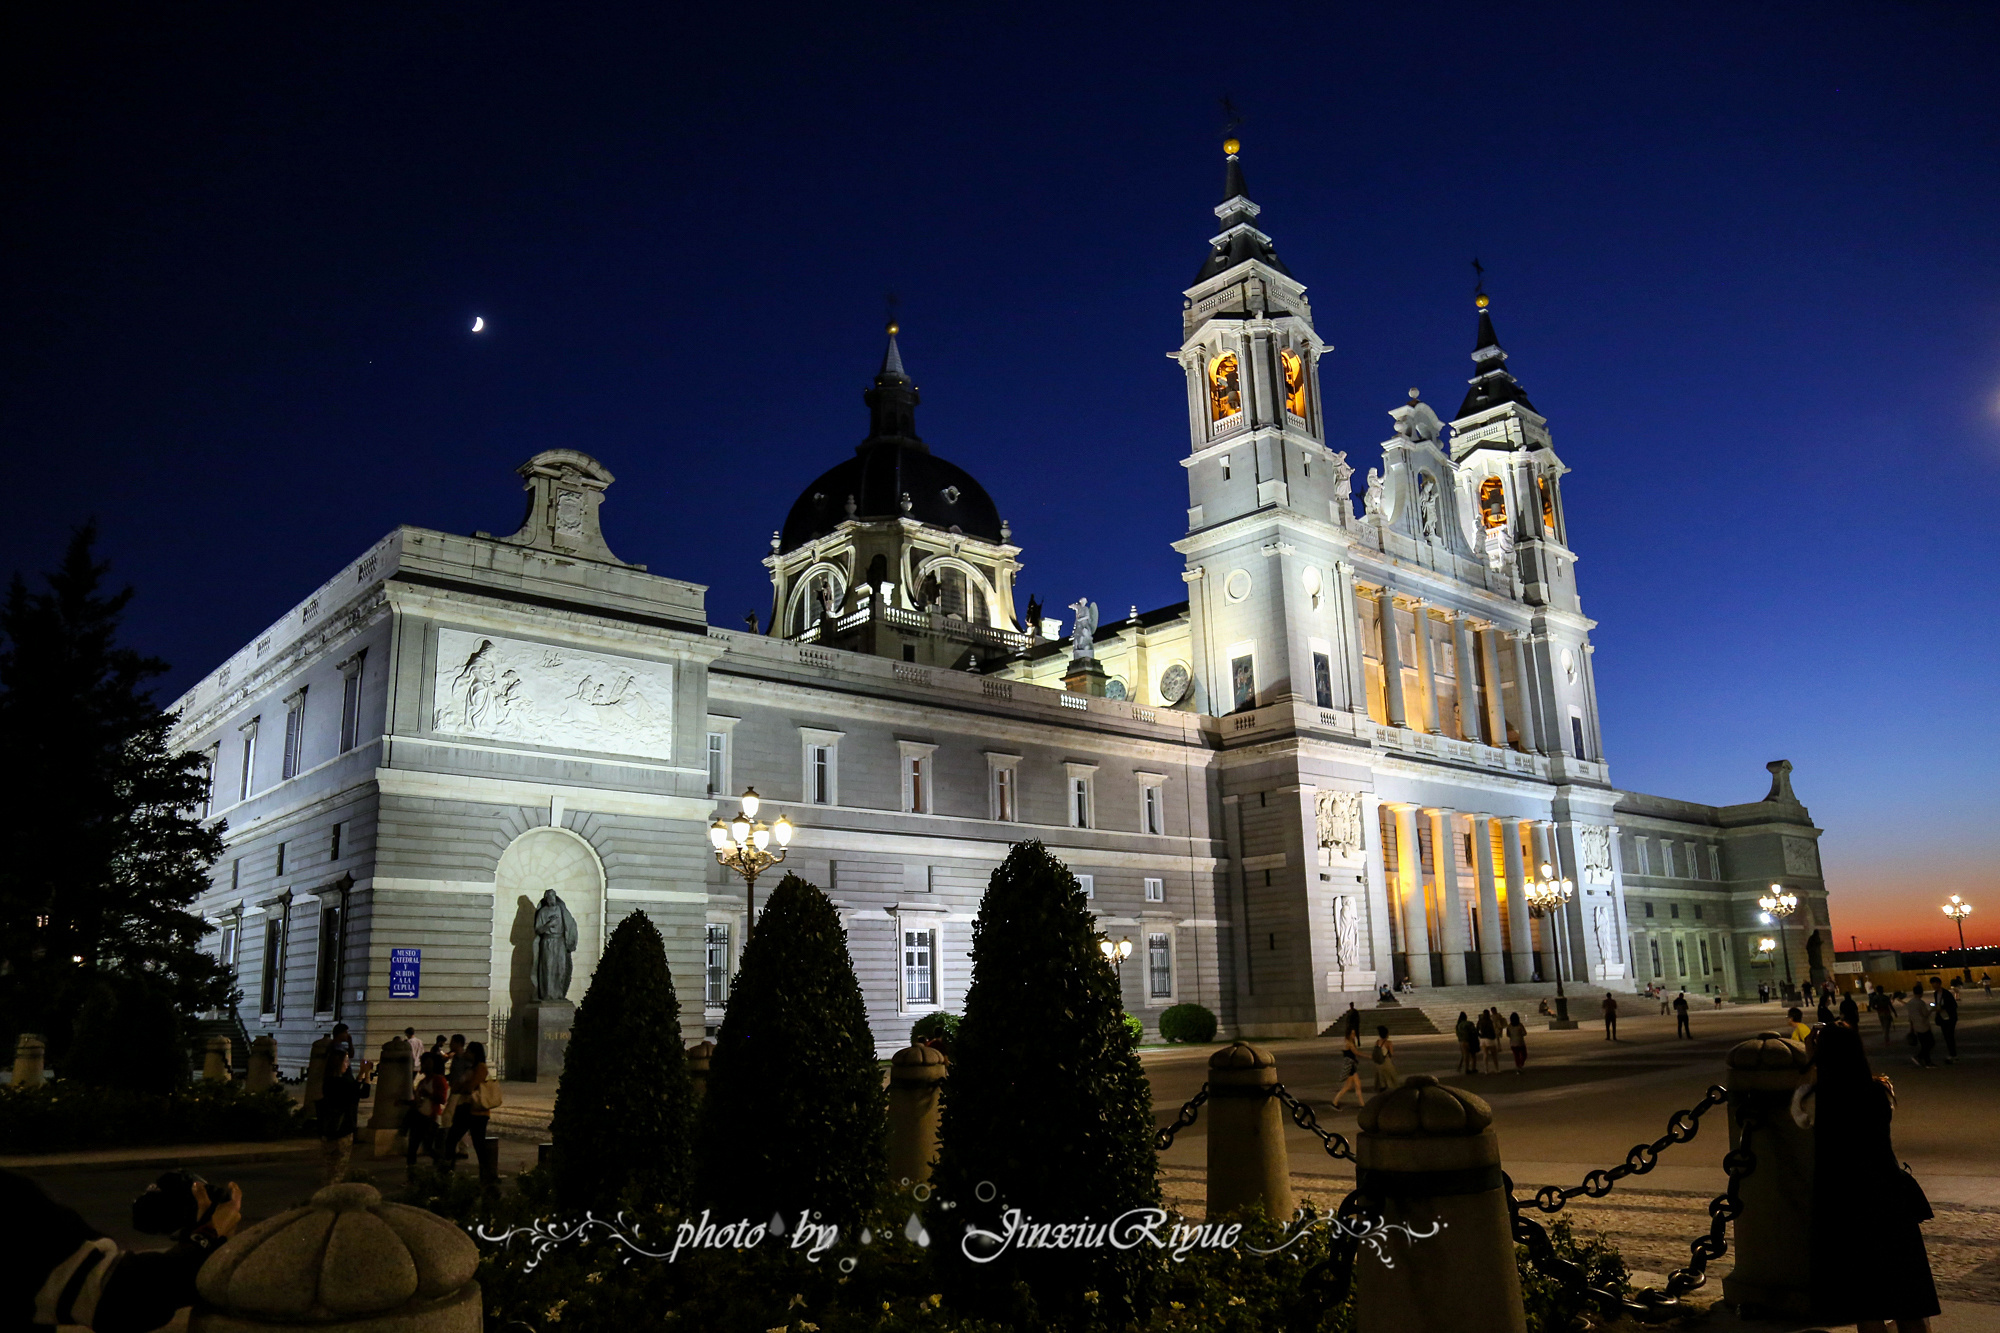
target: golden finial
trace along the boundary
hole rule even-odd
[[[1483,311],[1488,308],[1491,299],[1483,293],[1476,296],[1475,301],[1476,308]]]
[[[1240,150],[1240,142],[1234,137],[1225,140],[1223,146],[1226,154],[1233,156],[1237,154]]]
[[[889,336],[894,336],[898,334],[899,330],[899,326],[896,322],[892,321],[887,324],[887,332]]]

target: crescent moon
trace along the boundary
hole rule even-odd
[[[483,316],[476,316],[471,327],[471,331],[477,333],[483,331],[485,324]]]

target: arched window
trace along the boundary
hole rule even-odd
[[[1506,522],[1506,503],[1503,484],[1500,478],[1490,476],[1480,483],[1478,491],[1478,500],[1481,517],[1485,528],[1500,528]]]
[[[1289,348],[1280,349],[1279,355],[1285,388],[1285,408],[1288,413],[1303,420],[1306,416],[1305,390],[1306,380],[1305,362],[1298,352]]]
[[[1555,534],[1556,528],[1552,486],[1546,476],[1538,477],[1538,483],[1542,506],[1542,515],[1545,528],[1551,535]]]
[[[1237,414],[1242,407],[1238,359],[1233,353],[1226,353],[1211,362],[1209,369],[1209,390],[1212,421],[1220,421]]]

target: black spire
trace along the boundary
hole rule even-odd
[[[1197,284],[1246,260],[1257,259],[1281,274],[1291,275],[1276,255],[1271,239],[1255,227],[1255,220],[1261,209],[1249,197],[1239,157],[1240,141],[1231,137],[1224,144],[1226,164],[1224,197],[1215,210],[1223,231],[1212,240],[1210,253],[1195,278]]]
[[[1477,371],[1457,415],[1461,419],[1505,403],[1515,403],[1533,412],[1533,406],[1515,378],[1504,368],[1508,357],[1500,345],[1491,319],[1489,298],[1481,293],[1474,300],[1479,313],[1477,345],[1472,355]]]
[[[892,443],[927,452],[927,447],[915,433],[914,412],[920,401],[919,391],[906,373],[896,339],[898,325],[892,322],[887,326],[888,340],[881,368],[874,380],[874,387],[864,392],[864,400],[871,411],[871,429],[868,437],[857,449],[862,452],[881,443]]]

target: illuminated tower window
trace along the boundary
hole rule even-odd
[[[1503,482],[1497,477],[1488,477],[1479,485],[1478,496],[1479,507],[1484,527],[1495,528],[1505,525],[1506,517],[1506,505]]]
[[[1218,422],[1237,414],[1242,410],[1238,358],[1231,352],[1214,359],[1209,368],[1209,385],[1212,420]]]
[[[1306,417],[1305,394],[1306,373],[1304,359],[1295,351],[1289,348],[1281,350],[1279,354],[1285,387],[1285,408],[1288,413],[1302,420]]]

